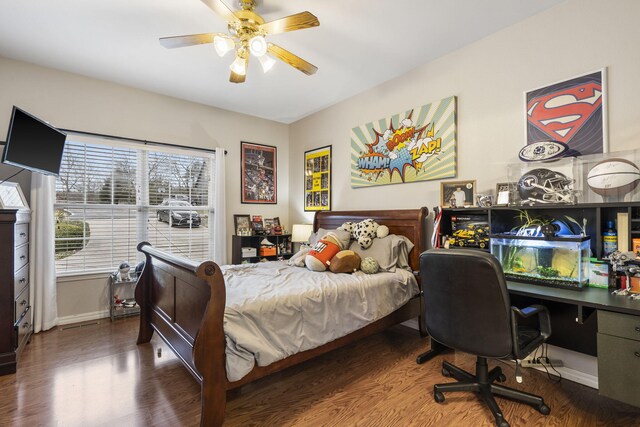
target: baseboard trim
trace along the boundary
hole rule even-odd
[[[61,317],[58,318],[58,326],[66,325],[70,324],[83,322],[96,320],[110,317],[110,314],[108,310],[102,310],[104,311],[99,311]]]
[[[561,375],[563,380],[566,379],[598,390],[598,377],[566,367],[555,368]],[[540,367],[530,368],[531,369],[535,369],[542,372],[546,372],[544,368]],[[548,368],[550,374],[556,377],[558,377],[552,369]]]

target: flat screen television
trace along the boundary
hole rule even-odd
[[[14,105],[2,158],[3,163],[50,175],[58,176],[67,135]]]

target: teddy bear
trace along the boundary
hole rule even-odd
[[[366,249],[370,247],[376,237],[381,238],[386,237],[389,233],[388,227],[383,225],[382,226],[372,219],[368,218],[358,223],[348,222],[343,223],[340,228],[351,233],[352,237],[356,240],[362,249]]]

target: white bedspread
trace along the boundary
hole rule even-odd
[[[226,306],[224,324],[226,339],[226,360],[228,381],[237,381],[250,372],[254,365],[265,366],[296,353],[317,347],[354,331],[393,312],[418,293],[418,286],[414,277],[410,272],[398,269],[393,273],[379,273],[371,276],[360,272],[352,274],[341,274],[312,272],[304,268],[288,266],[285,261],[253,264],[222,266],[226,285]]]

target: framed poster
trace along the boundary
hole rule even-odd
[[[469,181],[457,181],[441,182],[441,199],[440,203],[442,207],[449,208],[462,208],[466,206],[473,206],[475,201],[475,191],[476,183],[474,179]]]
[[[277,204],[277,148],[272,146],[263,145],[245,142],[241,142],[241,203],[266,204]]]
[[[18,183],[12,182],[4,182],[0,184],[0,208],[5,209],[29,209],[26,199]]]
[[[351,135],[351,184],[353,188],[449,178],[456,177],[456,97],[452,96],[435,102],[400,112],[389,117],[374,121],[352,128]]]
[[[331,161],[332,145],[327,146],[305,152],[304,158],[305,169],[304,198],[305,202],[304,211],[326,211],[331,210]]]
[[[568,146],[568,151],[562,156],[572,156],[602,153],[608,152],[606,98],[606,68],[598,71],[559,82],[525,92],[525,137],[526,145],[548,141],[559,142]]]

